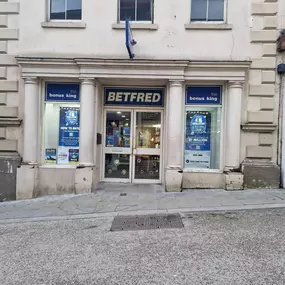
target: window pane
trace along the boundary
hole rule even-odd
[[[51,0],[50,11],[50,19],[53,20],[60,20],[65,19],[65,0]]]
[[[130,166],[130,155],[124,154],[105,154],[105,178],[114,178],[127,179],[129,178]]]
[[[159,172],[160,166],[160,156],[156,155],[136,155],[135,158],[135,179],[154,179],[158,180],[160,176],[160,170]]]
[[[120,21],[125,21],[127,19],[131,21],[135,21],[135,0],[120,0]]]
[[[206,16],[207,10],[207,0],[192,0],[191,9],[191,21],[205,21],[207,20]]]
[[[67,19],[74,20],[81,20],[82,14],[82,5],[81,0],[67,0]]]
[[[209,0],[208,17],[208,21],[223,21],[224,19],[224,0]]]
[[[151,10],[152,4],[152,0],[137,0],[137,21],[151,21],[152,19],[152,8]]]

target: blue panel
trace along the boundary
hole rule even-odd
[[[59,134],[59,146],[68,147],[79,147],[79,140],[80,118],[80,112],[79,108],[67,107],[61,107],[60,109],[60,113]]]
[[[162,89],[133,89],[111,88],[106,88],[105,93],[104,104],[106,105],[119,106],[117,105],[140,106],[145,106],[158,107],[164,106],[164,93]]]
[[[222,103],[222,87],[220,86],[188,86],[186,92],[186,105],[221,105]]]
[[[79,102],[80,100],[80,88],[79,84],[71,83],[47,83],[46,86],[46,94],[45,99],[46,101],[67,102]]]

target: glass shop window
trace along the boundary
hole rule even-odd
[[[120,0],[119,3],[119,15],[120,21],[123,21],[128,20],[132,22],[152,22],[152,18],[153,0]]]
[[[44,146],[45,164],[71,165],[79,163],[79,144],[80,122],[80,85],[75,83],[46,83],[44,120]]]
[[[81,20],[82,16],[82,0],[50,0],[50,20]]]
[[[222,86],[189,86],[186,90],[185,124],[185,134],[184,157],[184,168],[193,169],[220,169],[221,139],[221,129],[222,107]]]

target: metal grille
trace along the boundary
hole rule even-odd
[[[144,230],[148,230],[174,228],[183,228],[184,226],[180,214],[169,214],[167,215],[151,215],[129,216],[116,216],[114,219],[110,231],[127,231]]]

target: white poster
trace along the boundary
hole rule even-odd
[[[69,163],[69,147],[58,147],[58,164],[63,165],[68,165]]]

